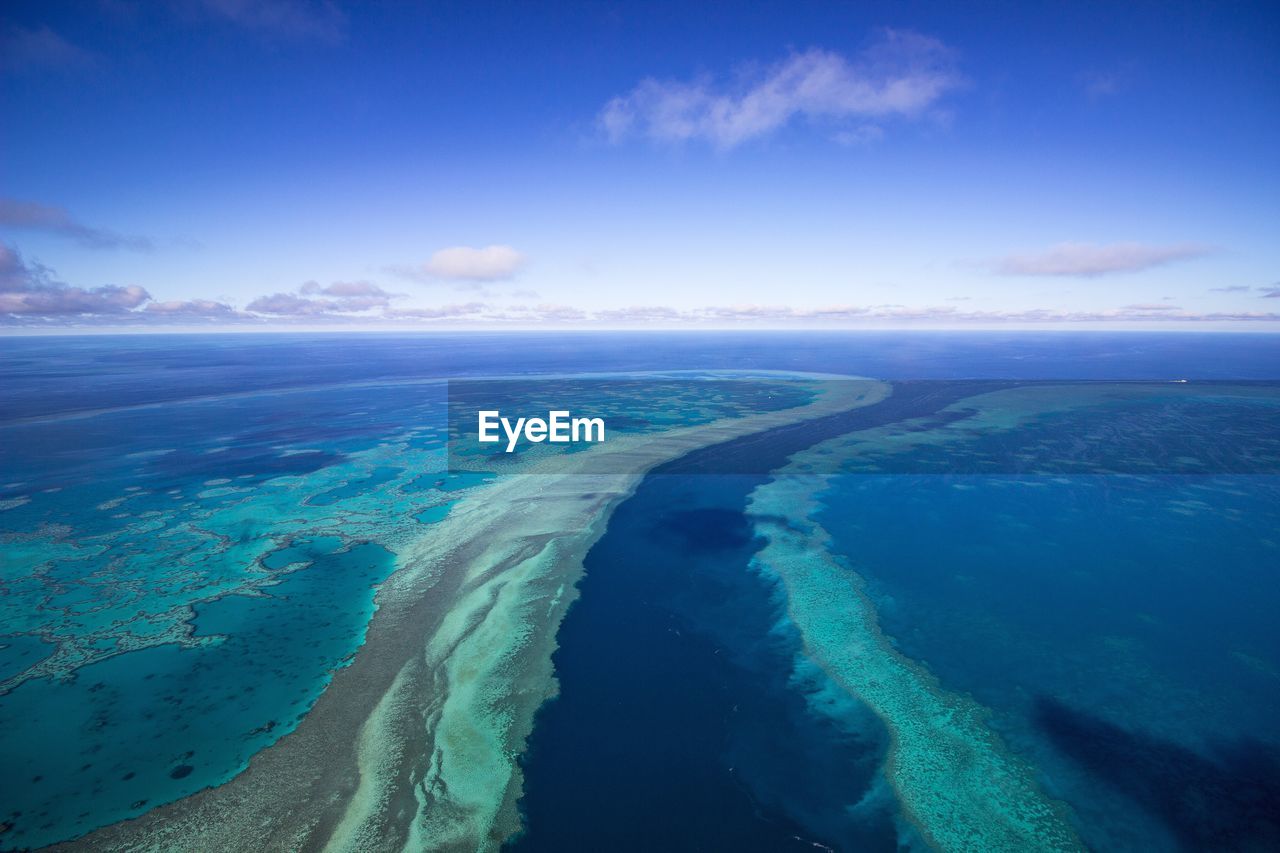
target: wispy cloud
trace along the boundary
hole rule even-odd
[[[321,298],[281,292],[255,300],[243,311],[213,300],[151,302],[142,288],[98,288],[90,292],[57,284],[50,289],[14,291],[10,285],[0,289],[0,322],[10,324],[123,326],[212,324],[233,325],[342,326],[375,324],[380,327],[503,328],[862,328],[938,327],[953,328],[1151,324],[1280,324],[1280,311],[1193,312],[1167,303],[1133,304],[1106,310],[1072,310],[1048,308],[1013,310],[962,310],[954,305],[834,305],[811,307],[747,304],[680,308],[662,305],[638,305],[624,308],[589,310],[563,304],[499,305],[477,301],[420,307],[389,306],[367,311],[342,311]],[[37,296],[12,310],[16,294]]]
[[[32,29],[17,27],[7,30],[0,38],[0,66],[12,71],[64,71],[90,67],[94,62],[93,54],[71,43],[50,28],[46,26]]]
[[[1210,288],[1210,292],[1234,293],[1249,292],[1252,288],[1246,285],[1231,285],[1227,286],[1214,288]]]
[[[301,41],[314,41],[333,44],[345,40],[347,29],[347,18],[340,8],[327,0],[312,2],[305,0],[199,0],[199,5],[212,15],[244,28],[270,36]]]
[[[150,295],[144,288],[137,286],[106,285],[89,289],[72,286],[56,279],[51,270],[40,264],[27,264],[16,249],[0,243],[0,315],[19,315],[33,317],[61,317],[90,314],[121,314],[137,308],[151,299]]]
[[[588,320],[592,315],[588,312],[573,306],[553,303],[543,303],[530,308],[514,307],[506,311],[508,317],[519,317],[523,315],[531,317],[537,317],[546,322],[567,322]]]
[[[1130,304],[1112,310],[1086,311],[1043,308],[1007,311],[963,311],[954,306],[918,306],[884,305],[875,306],[835,305],[812,308],[760,305],[713,306],[681,310],[666,306],[641,306],[597,312],[587,315],[595,323],[644,326],[717,326],[734,325],[779,327],[940,324],[959,326],[1046,324],[1164,322],[1280,322],[1280,312],[1189,312],[1171,304]]]
[[[662,323],[680,321],[684,318],[683,312],[668,306],[630,306],[624,308],[603,310],[596,313],[596,318],[606,322],[615,322]]]
[[[1107,70],[1090,70],[1079,75],[1079,82],[1086,95],[1092,100],[1109,97],[1119,94],[1129,87],[1132,76],[1132,65],[1124,66]]]
[[[851,129],[839,131],[832,136],[832,140],[845,147],[856,147],[870,145],[883,139],[884,131],[882,127],[872,124],[868,124]]]
[[[1076,243],[1062,243],[1042,251],[1013,254],[997,260],[993,265],[994,271],[1003,275],[1040,276],[1095,277],[1109,274],[1138,272],[1179,261],[1200,257],[1210,253],[1213,248],[1198,244],[1150,245],[1135,243],[1118,243],[1107,245]]]
[[[63,208],[39,203],[8,198],[0,198],[0,228],[45,232],[69,239],[84,247],[94,249],[126,249],[138,251],[150,251],[153,243],[146,237],[120,234],[106,229],[91,227],[76,220]]]
[[[193,300],[154,302],[147,304],[143,310],[146,315],[178,320],[186,320],[197,319],[215,321],[227,321],[247,319],[246,315],[226,303],[210,300],[197,299]]]
[[[393,300],[404,296],[387,292],[377,285],[367,281],[347,282],[335,282],[325,287],[314,281],[308,281],[301,286],[297,293],[277,293],[257,298],[246,305],[246,311],[259,314],[296,317],[300,316],[313,317],[340,314],[355,314],[372,310],[388,308]]]
[[[38,263],[25,262],[17,250],[0,242],[0,323],[7,325],[50,326],[241,325],[329,326],[374,324],[380,327],[503,328],[718,328],[832,328],[928,326],[957,327],[1149,323],[1280,323],[1280,311],[1197,312],[1185,310],[1168,297],[1152,303],[1134,303],[1107,310],[1071,310],[1052,308],[1009,310],[966,310],[955,303],[965,297],[950,297],[947,304],[837,304],[799,307],[785,304],[743,304],[684,307],[648,303],[600,310],[559,303],[516,304],[507,300],[474,301],[422,306],[402,303],[407,295],[389,292],[371,281],[306,282],[291,291],[260,296],[241,309],[220,300],[196,298],[155,302],[146,289],[136,286],[75,287],[57,279],[53,271]],[[1254,289],[1267,298],[1280,297],[1279,284]]]
[[[386,317],[395,320],[443,320],[482,319],[490,311],[490,306],[481,302],[470,302],[458,304],[451,304],[437,307],[396,309],[386,312]]]
[[[459,246],[442,249],[433,253],[428,261],[418,266],[397,266],[387,268],[391,273],[415,280],[444,280],[477,284],[511,279],[526,265],[527,260],[524,254],[507,245],[491,245],[481,248]]]
[[[324,287],[313,280],[304,283],[300,288],[300,292],[307,294],[322,294],[330,296],[347,297],[374,297],[379,298],[384,302],[393,295],[386,292],[378,285],[368,281],[334,282]]]
[[[274,315],[303,316],[324,314],[329,313],[329,307],[324,301],[312,299],[295,294],[278,292],[274,294],[259,297],[251,301],[246,307],[249,312]]]
[[[634,135],[661,142],[704,141],[724,150],[779,130],[799,118],[856,125],[841,128],[835,137],[846,144],[865,143],[879,137],[880,127],[869,122],[895,117],[915,118],[925,114],[960,83],[949,48],[934,38],[906,31],[884,30],[870,47],[852,59],[828,50],[812,49],[796,54],[755,74],[742,74],[735,82],[723,84],[709,78],[684,81],[645,79],[629,93],[611,99],[598,114],[597,125],[606,138],[616,143]]]

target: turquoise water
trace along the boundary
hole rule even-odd
[[[1241,396],[1210,385],[1174,395],[1128,387],[1105,403],[1041,414],[1015,425],[964,434],[961,423],[929,432],[865,438],[844,465],[847,470],[901,472],[844,474],[829,478],[812,516],[831,536],[831,548],[864,580],[882,629],[899,651],[937,676],[943,690],[971,696],[991,712],[989,724],[1012,751],[1033,763],[1045,792],[1068,803],[1077,830],[1087,845],[1108,850],[1260,849],[1280,843],[1280,640],[1274,615],[1280,612],[1280,475],[1280,402],[1271,386],[1250,386]],[[955,471],[1044,471],[1040,475],[943,473],[949,464]],[[1025,406],[1025,396],[1004,405],[1008,413]],[[1074,474],[1108,469],[1143,473]]]
[[[47,837],[64,827],[92,826],[108,817],[139,814],[147,808],[228,778],[242,768],[252,754],[292,728],[318,696],[332,669],[351,657],[372,611],[372,590],[391,569],[390,553],[370,542],[343,552],[312,555],[310,564],[271,587],[267,597],[226,596],[194,608],[194,637],[214,641],[188,649],[174,644],[154,646],[82,666],[71,681],[41,679],[25,682],[5,697],[3,719],[9,732],[20,732],[31,750],[9,750],[6,773],[27,783],[7,804],[34,818],[31,835]]]
[[[429,470],[446,483],[440,441],[443,404],[438,386],[411,389],[331,390],[182,403],[6,427],[5,477],[25,500],[5,511],[4,634],[0,639],[0,671],[6,679],[0,701],[5,757],[10,828],[5,844],[36,845],[66,838],[226,780],[242,769],[253,754],[292,729],[359,646],[373,611],[375,589],[394,568],[394,544],[424,529],[447,498],[440,488],[408,492],[399,487]]]
[[[1267,841],[1269,830],[1256,824],[1274,811],[1280,789],[1280,734],[1274,710],[1280,706],[1280,655],[1275,620],[1280,604],[1276,570],[1280,563],[1280,485],[1275,477],[1176,478],[1154,482],[1123,477],[1064,478],[852,476],[839,478],[821,497],[820,522],[833,534],[835,546],[867,581],[883,628],[905,655],[927,665],[947,689],[966,692],[995,712],[992,723],[1011,747],[1034,760],[1047,789],[1071,803],[1085,840],[1102,849],[1231,849]]]

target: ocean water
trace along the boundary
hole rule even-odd
[[[581,598],[562,625],[555,661],[562,692],[540,715],[525,766],[527,785],[523,806],[528,828],[514,850],[596,849],[627,850],[683,849],[812,850],[815,843],[853,848],[893,845],[892,812],[877,775],[888,740],[875,718],[839,691],[805,659],[798,634],[784,621],[779,589],[748,567],[757,544],[744,511],[746,496],[762,479],[738,476],[655,474],[611,518],[607,533],[589,554]]]
[[[391,549],[429,524],[418,518],[446,500],[444,490],[400,491],[425,470],[444,478],[442,415],[439,387],[311,391],[123,406],[89,416],[49,417],[3,426],[5,495],[0,652],[0,707],[9,829],[3,843],[32,846],[73,836],[228,779],[256,752],[292,729],[330,679],[358,648],[374,606],[374,592],[394,567]]]
[[[0,786],[0,847],[13,850],[69,838],[231,778],[258,751],[288,733],[359,646],[397,549],[445,518],[462,491],[484,488],[492,474],[448,472],[446,380],[469,377],[737,369],[823,372],[895,379],[1278,379],[1280,339],[1263,335],[1038,334],[721,334],[667,335],[195,336],[0,339]],[[1096,474],[1068,438],[1113,443],[1112,421],[1083,408],[965,441],[882,446],[884,471],[832,474],[788,522],[818,521],[832,550],[865,584],[884,636],[950,691],[974,697],[1007,750],[1031,763],[1047,795],[1066,803],[1081,838],[1100,849],[1263,848],[1274,839],[1280,637],[1276,628],[1276,471],[1268,466],[1275,407],[1262,399],[1217,407],[1147,406],[1127,421],[1155,471]],[[589,559],[581,596],[563,625],[555,664],[563,693],[543,710],[526,756],[525,849],[692,849],[696,847],[885,849],[925,844],[882,772],[891,736],[884,720],[808,654],[781,582],[755,563],[766,540],[750,506],[796,453],[938,412],[985,389],[955,381],[922,402],[901,391],[880,407],[683,461],[652,475],[617,512]],[[1223,435],[1244,434],[1254,456],[1214,456],[1194,475],[1188,457]],[[708,474],[736,455],[749,455],[759,475]],[[582,398],[656,423],[634,399],[595,400]],[[1026,474],[1026,461],[1053,462],[1053,473]],[[685,422],[716,415],[685,402]],[[950,414],[917,433],[933,435]]]
[[[1184,395],[1124,396],[1064,413],[1043,414],[1003,431],[991,430],[947,444],[876,458],[865,449],[845,465],[860,470],[910,461],[918,469],[948,456],[965,472],[988,463],[998,470],[1043,469],[1049,474],[842,474],[828,479],[813,517],[831,536],[830,545],[864,581],[883,630],[902,654],[928,668],[947,690],[968,694],[991,713],[989,723],[1012,751],[1032,762],[1046,791],[1069,804],[1081,839],[1096,849],[1268,849],[1280,845],[1280,635],[1275,616],[1280,612],[1280,468],[1280,386],[1263,383],[1234,398],[1213,384]],[[1076,473],[1097,466],[1137,473]]]
[[[797,559],[826,551],[864,589],[881,637],[941,696],[957,696],[980,717],[1000,761],[1027,768],[1033,791],[1086,847],[1103,850],[1267,850],[1280,845],[1280,583],[1280,385],[1269,382],[1166,386],[1105,381],[1083,383],[906,382],[884,406],[742,442],[746,453],[779,453],[773,477],[717,477],[718,462],[689,458],[659,470],[613,516],[606,534],[589,555],[580,599],[566,617],[555,662],[562,693],[542,710],[525,761],[527,830],[512,849],[895,849],[960,844],[905,813],[881,770],[891,738],[879,714],[831,668],[814,664],[808,643],[862,641],[862,637],[806,637],[791,616],[787,590],[776,575],[752,570],[752,559],[769,541],[751,500],[796,477],[815,480],[804,500],[769,504],[769,524],[819,526]],[[1035,843],[1000,843],[1000,820],[991,820],[982,849],[1040,849]],[[1002,388],[1009,392],[995,406],[974,402]],[[734,457],[728,445],[695,456]],[[815,593],[839,596],[840,583]]]
[[[1081,476],[1050,483],[1007,477],[840,477],[822,497],[819,520],[868,586],[883,629],[903,654],[927,666],[947,689],[967,693],[993,713],[990,722],[1008,746],[1036,764],[1046,790],[1072,805],[1081,837],[1097,849],[1268,849],[1280,841],[1280,724],[1280,642],[1277,637],[1280,489],[1275,477],[1177,478],[1153,483]]]

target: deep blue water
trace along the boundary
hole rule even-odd
[[[525,763],[527,792],[522,804],[530,828],[515,850],[812,850],[815,842],[854,847],[892,844],[891,811],[873,802],[855,817],[842,815],[845,805],[871,799],[887,738],[874,717],[849,702],[826,707],[822,697],[836,695],[821,671],[801,665],[798,636],[781,624],[778,591],[746,567],[757,546],[741,509],[755,477],[654,475],[612,517],[607,534],[590,553],[581,599],[563,624],[555,659],[562,692],[542,713]]]
[[[745,514],[748,495],[769,477],[708,473],[736,469],[746,457],[756,470],[782,466],[790,454],[840,434],[931,413],[985,385],[959,382],[916,385],[877,405],[777,429],[699,451],[655,469],[610,518],[606,533],[587,555],[580,596],[562,624],[554,660],[562,692],[540,712],[524,763],[527,793],[521,804],[529,826],[515,850],[812,849],[815,844],[843,849],[892,849],[897,843],[893,813],[878,772],[888,737],[870,712],[838,691],[823,672],[807,662],[777,587],[749,569],[752,554],[761,547]]]

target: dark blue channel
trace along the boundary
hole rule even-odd
[[[607,530],[586,558],[580,598],[562,623],[555,663],[561,694],[541,710],[524,760],[526,833],[510,846],[515,851],[790,850],[839,849],[894,850],[898,844],[891,806],[878,790],[887,734],[869,711],[833,690],[823,673],[804,661],[797,632],[784,618],[785,604],[775,585],[750,569],[751,556],[765,543],[755,538],[744,510],[750,491],[769,480],[767,475],[698,473],[735,469],[734,461],[749,457],[758,471],[779,467],[796,451],[845,432],[933,413],[974,390],[960,383],[902,385],[883,403],[706,448],[653,471],[611,517]]]

